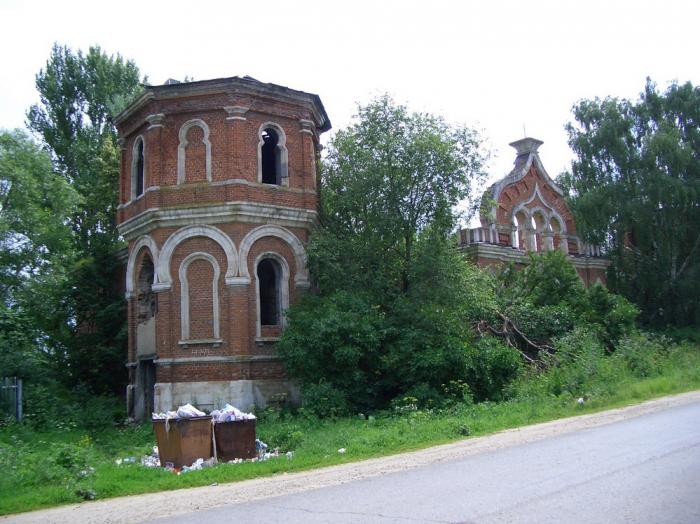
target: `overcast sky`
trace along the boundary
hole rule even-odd
[[[488,169],[493,179],[502,177],[512,168],[513,150],[506,144],[527,134],[545,141],[540,151],[545,166],[552,177],[566,169],[572,157],[563,127],[570,118],[572,105],[581,98],[612,96],[637,98],[648,75],[664,89],[671,80],[700,84],[700,2],[694,1],[475,1],[291,1],[121,1],[105,2],[0,0],[0,128],[23,127],[26,109],[39,98],[34,88],[34,76],[45,64],[54,41],[82,50],[96,44],[109,52],[133,59],[152,84],[188,75],[196,80],[247,74],[260,80],[320,94],[335,129],[346,126],[359,102],[365,102],[378,93],[388,92],[411,108],[441,114],[449,120],[481,128],[495,155]]]

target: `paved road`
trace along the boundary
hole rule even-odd
[[[236,522],[331,523],[360,522],[364,523],[413,522],[487,523],[502,522],[526,523],[569,522],[700,523],[700,403],[694,403],[612,424],[458,460],[316,490],[222,507],[152,522],[202,523]]]

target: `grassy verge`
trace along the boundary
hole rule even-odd
[[[615,407],[656,397],[700,388],[700,348],[687,346],[666,355],[654,376],[643,378],[597,371],[601,379],[592,378],[581,391],[588,399],[582,407],[576,401],[577,396],[570,391],[553,395],[551,382],[557,377],[542,375],[526,379],[513,391],[511,400],[497,403],[459,404],[440,410],[419,410],[411,407],[390,413],[331,420],[268,411],[258,420],[258,436],[273,446],[295,450],[292,459],[282,457],[263,462],[219,466],[177,476],[164,470],[146,468],[138,464],[115,464],[116,459],[134,456],[137,462],[155,443],[150,426],[118,428],[96,431],[55,429],[47,431],[36,431],[26,426],[12,425],[0,429],[0,515],[76,502],[93,496],[98,499],[236,481],[278,473],[304,470],[408,451],[519,426]],[[345,448],[347,453],[339,454],[338,448]]]

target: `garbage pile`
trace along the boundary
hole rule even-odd
[[[252,413],[246,413],[228,403],[221,409],[213,410],[209,415],[188,403],[180,407],[175,411],[166,411],[152,414],[152,421],[165,422],[165,434],[154,426],[158,443],[166,447],[159,451],[158,445],[154,447],[151,454],[142,456],[140,462],[142,466],[151,468],[162,467],[178,475],[208,467],[214,466],[218,463],[238,464],[246,462],[258,462],[280,457],[280,452],[278,448],[270,450],[267,444],[255,438],[255,426],[256,416]],[[201,439],[196,442],[189,439],[193,432],[179,433],[181,428],[170,425],[171,421],[180,421],[196,419],[186,424],[199,424],[199,435],[204,432],[201,417],[211,417],[211,426],[206,422],[206,432],[211,435],[211,449],[214,453],[214,457],[199,456],[195,459],[201,453],[207,453],[202,447]],[[228,460],[232,453],[226,451],[227,447],[222,447],[217,456],[217,451],[222,443],[234,449],[233,453],[241,453],[244,458],[236,458]],[[229,426],[225,423],[238,422],[251,421],[253,426]],[[223,441],[218,439],[216,428],[221,428]],[[294,455],[291,451],[283,455],[290,461]],[[250,438],[249,451],[245,451],[245,440]],[[174,444],[178,445],[176,449],[171,449]],[[184,455],[189,455],[188,459],[184,459]],[[168,433],[173,429],[174,434]],[[194,461],[190,466],[189,460]],[[163,442],[159,441],[165,436]]]
[[[176,409],[178,411],[169,411],[158,413],[152,413],[152,420],[165,420],[181,418],[189,418],[205,416],[207,414],[188,403]]]
[[[250,413],[244,413],[237,408],[227,403],[224,408],[220,410],[213,410],[210,414],[213,420],[218,423],[248,420],[256,420],[255,414]]]

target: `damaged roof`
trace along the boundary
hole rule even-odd
[[[271,83],[265,83],[247,75],[242,77],[237,76],[189,82],[180,82],[169,79],[165,84],[153,86],[149,85],[144,85],[145,92],[138,97],[126,108],[117,115],[114,120],[115,124],[121,123],[150,100],[156,98],[167,98],[224,91],[241,91],[247,94],[261,94],[276,97],[282,99],[290,99],[297,102],[309,102],[314,109],[317,117],[319,130],[323,132],[331,129],[331,123],[319,96],[314,94]]]

